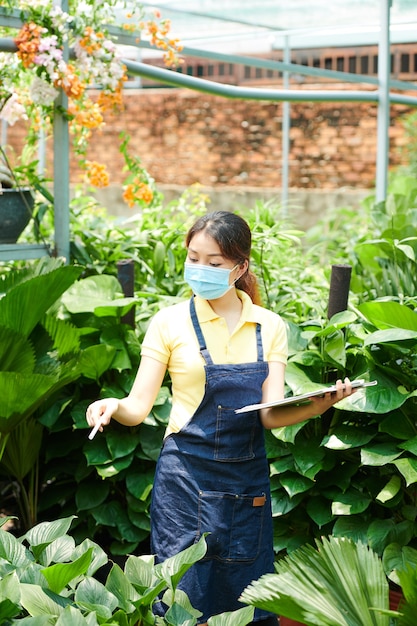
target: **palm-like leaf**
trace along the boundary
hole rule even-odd
[[[389,626],[389,617],[376,609],[387,610],[389,603],[388,585],[381,562],[377,555],[366,546],[360,543],[355,543],[347,539],[330,537],[317,542],[317,550],[312,546],[305,546],[291,553],[276,565],[277,573],[264,576],[250,585],[242,595],[241,600],[256,607],[289,617],[311,626]]]
[[[28,336],[43,317],[47,311],[80,275],[82,269],[72,266],[66,266],[58,268],[47,274],[33,277],[16,285],[0,299],[0,326],[5,326]]]

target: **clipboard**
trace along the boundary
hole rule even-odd
[[[337,391],[336,385],[325,387],[320,389],[303,394],[289,397],[280,400],[267,403],[263,403],[248,405],[234,411],[238,414],[260,409],[278,406],[285,406],[295,404],[301,404],[308,403],[311,397],[318,396],[322,396],[327,393],[333,393]],[[377,380],[368,382],[363,379],[359,379],[352,382],[352,389],[369,387],[377,385]]]

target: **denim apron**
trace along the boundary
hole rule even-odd
[[[187,593],[193,607],[203,613],[198,623],[205,623],[211,615],[243,608],[238,598],[248,584],[262,575],[274,571],[273,536],[268,465],[265,452],[263,428],[257,411],[236,415],[235,408],[261,401],[261,387],[268,373],[268,364],[264,362],[260,324],[256,325],[257,361],[252,363],[219,365],[212,362],[196,314],[193,297],[190,302],[191,318],[205,364],[206,384],[204,397],[194,415],[181,431],[167,436],[157,463],[151,506],[151,549],[158,563],[197,542],[203,533],[210,533],[206,538],[208,548],[205,557],[188,570],[178,586]],[[255,620],[266,618],[270,613],[255,609]],[[163,614],[163,609],[160,605],[155,612]]]

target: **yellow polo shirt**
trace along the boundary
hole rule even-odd
[[[200,404],[205,392],[205,382],[204,361],[200,353],[197,338],[192,324],[188,300],[162,309],[153,318],[145,335],[142,346],[142,355],[150,357],[167,365],[172,384],[172,408],[167,433],[178,432],[191,418]],[[255,305],[246,293],[238,290],[237,293],[243,304],[240,320],[230,335],[225,320],[217,315],[206,300],[196,297],[195,304],[198,318],[211,358],[215,364],[234,364],[257,361],[257,355],[255,327],[257,323],[261,323],[261,333],[265,360],[286,363],[288,354],[286,326],[281,317],[265,308]]]

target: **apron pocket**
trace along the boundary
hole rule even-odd
[[[217,408],[216,431],[215,438],[214,459],[220,461],[242,461],[254,458],[253,445],[256,428],[259,424],[257,411],[240,414],[235,414],[235,408],[227,408],[220,405]]]
[[[211,533],[206,537],[207,547],[207,553],[204,559],[213,558],[224,561],[254,561],[259,554],[262,537],[264,515],[267,499],[265,494],[247,495],[242,495],[213,491],[207,492],[199,491],[198,529],[197,542],[203,533]]]

